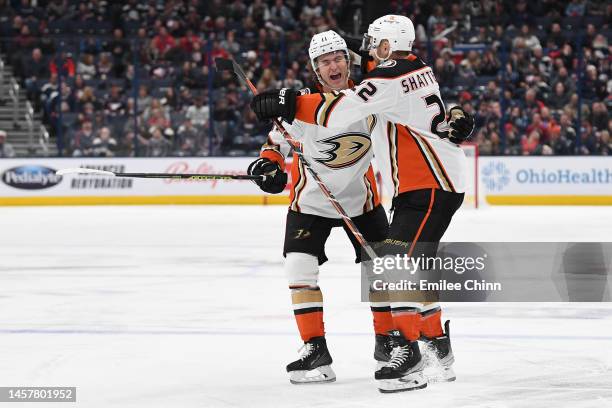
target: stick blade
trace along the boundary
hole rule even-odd
[[[68,168],[64,169],[56,170],[56,174],[62,176],[72,174],[88,174],[108,176],[112,176],[116,175],[113,172],[95,169],[83,168]]]
[[[227,58],[218,57],[216,58],[215,59],[215,63],[217,70],[222,71],[233,71],[234,69],[232,60]]]

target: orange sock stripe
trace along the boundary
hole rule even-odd
[[[295,317],[299,332],[302,339],[305,342],[309,340],[314,337],[324,336],[325,333],[324,328],[323,315],[323,311],[316,311],[314,312],[305,313],[299,314],[295,314]]]
[[[393,319],[392,315],[390,311],[376,311],[372,310],[373,319],[373,323],[375,334],[387,334],[389,331],[394,329]]]
[[[399,312],[397,313],[393,313],[393,322],[394,326],[398,329],[407,340],[414,341],[418,340],[420,336],[420,315],[416,312]]]
[[[435,312],[421,317],[421,334],[426,337],[430,338],[437,337],[443,335],[443,330],[441,322],[441,311],[439,310]]]

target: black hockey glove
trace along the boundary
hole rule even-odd
[[[475,124],[473,116],[458,106],[456,106],[450,109],[448,123],[450,127],[449,136],[449,140],[454,143],[460,144],[469,139],[474,129]]]
[[[251,102],[250,106],[260,121],[274,119],[280,117],[288,123],[292,123],[295,117],[296,111],[296,99],[298,92],[289,88],[283,88],[279,90],[269,91],[263,92],[255,96]]]
[[[359,64],[362,75],[366,75],[373,67],[369,63],[375,60],[373,57],[369,55],[369,51],[365,48],[364,39],[362,38],[357,39],[350,37],[344,37],[345,41],[347,44],[347,48],[360,57],[360,62]]]
[[[250,175],[265,175],[267,177],[253,181],[265,192],[276,194],[281,193],[284,189],[287,183],[287,174],[283,171],[278,163],[266,158],[258,158],[249,165],[247,172]]]

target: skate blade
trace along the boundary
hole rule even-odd
[[[378,380],[378,388],[381,393],[393,393],[398,392],[411,391],[426,388],[428,383],[426,379],[421,372],[409,374],[399,379]]]
[[[297,385],[308,384],[316,384],[333,382],[336,380],[336,376],[330,365],[318,367],[312,370],[306,370],[292,371],[290,374],[290,382]]]

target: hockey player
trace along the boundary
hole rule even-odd
[[[367,47],[374,62],[374,69],[367,73],[359,86],[341,92],[305,95],[290,94],[279,100],[279,91],[270,91],[253,98],[252,107],[261,120],[280,116],[290,123],[294,119],[329,129],[337,129],[374,114],[378,117],[372,137],[376,156],[386,185],[392,186],[394,214],[390,228],[387,243],[405,243],[404,253],[413,254],[417,243],[433,243],[426,246],[426,256],[432,256],[452,217],[463,201],[465,176],[465,156],[459,144],[469,137],[473,129],[473,119],[459,108],[453,108],[447,120],[437,81],[431,68],[411,51],[415,35],[413,24],[408,17],[389,15],[376,20],[368,27]],[[443,368],[443,380],[452,381],[455,377],[452,367],[454,359],[451,348],[447,321],[444,332],[441,322],[441,310],[437,302],[415,302],[411,292],[393,292],[391,302],[393,323],[398,330],[393,332],[397,346],[389,363],[375,373],[381,393],[425,388],[428,380],[423,374],[424,363],[417,340],[422,338],[432,345]]]
[[[291,383],[317,383],[334,381],[336,377],[331,367],[332,359],[326,344],[323,317],[323,296],[318,284],[319,266],[326,261],[325,243],[332,229],[343,224],[336,211],[305,169],[301,160],[294,153],[292,168],[292,183],[284,243],[285,271],[289,282],[295,318],[304,346],[302,357],[287,366]],[[368,242],[381,242],[387,237],[388,221],[384,210],[380,203],[371,162],[372,156],[370,133],[376,124],[376,117],[367,115],[362,119],[333,130],[298,120],[283,124],[294,140],[302,143],[303,153],[311,158],[310,163],[347,212]],[[309,49],[309,57],[317,82],[311,89],[303,89],[300,93],[336,92],[354,85],[350,79],[350,57],[345,41],[334,30],[313,35]],[[274,129],[269,134],[268,141],[261,149],[260,157],[249,166],[248,173],[254,175],[270,175],[264,181],[258,183],[262,190],[271,193],[281,193],[286,186],[285,160],[292,149],[278,130]],[[374,359],[386,363],[390,358],[392,342],[388,332],[393,329],[389,303],[385,292],[373,292],[370,299],[375,333]],[[360,261],[361,247],[347,227],[344,227],[356,251],[356,262]]]

